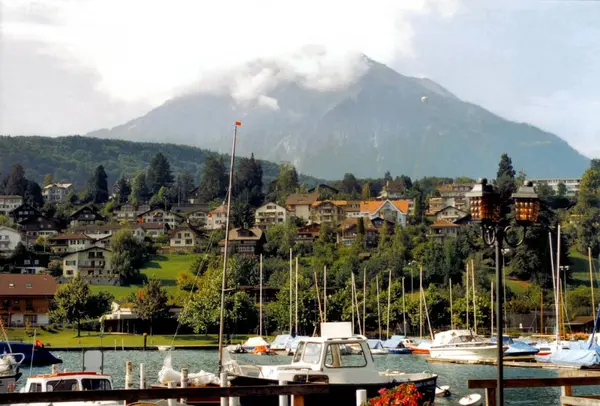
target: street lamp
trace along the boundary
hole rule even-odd
[[[517,224],[524,228],[535,223],[539,214],[540,202],[531,181],[527,181],[511,197],[503,199],[499,192],[483,178],[478,180],[471,191],[465,195],[470,200],[471,216],[473,221],[481,224],[483,240],[486,245],[495,247],[496,277],[496,289],[497,305],[496,312],[497,334],[497,405],[504,405],[503,358],[503,301],[502,288],[503,284],[502,271],[502,252],[503,242],[514,248],[522,244],[525,236],[525,231],[515,240],[507,237],[514,228],[510,220],[506,215],[510,213],[511,200],[514,204],[514,216]]]

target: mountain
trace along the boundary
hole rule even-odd
[[[46,174],[51,174],[54,181],[72,182],[79,188],[84,186],[88,178],[98,165],[103,165],[106,170],[110,186],[122,175],[131,176],[138,170],[146,170],[153,156],[160,151],[168,158],[174,175],[181,171],[186,170],[199,181],[205,159],[213,152],[194,147],[161,143],[146,143],[77,136],[56,137],[24,136],[0,136],[0,179],[7,175],[13,165],[19,163],[25,168],[26,176],[41,183]],[[278,164],[261,160],[263,171],[263,183],[267,184],[277,176]],[[316,185],[320,180],[311,177],[300,175],[300,180],[309,185]],[[230,158],[226,157],[226,165],[229,166]]]
[[[226,152],[230,144],[231,123],[243,120],[238,147],[243,154],[253,153],[262,159],[293,162],[300,171],[323,178],[340,179],[346,171],[361,177],[382,175],[387,170],[396,175],[404,173],[412,177],[431,176],[495,176],[500,155],[506,151],[512,159],[515,168],[524,170],[529,177],[580,177],[590,161],[557,136],[529,125],[506,120],[478,106],[461,100],[431,80],[404,76],[382,64],[367,59],[368,69],[357,80],[341,89],[325,91],[305,87],[298,81],[281,81],[270,89],[265,98],[249,103],[240,103],[227,93],[193,93],[172,99],[143,116],[115,128],[96,131],[88,135],[104,138],[153,141],[166,141],[199,146]],[[422,97],[427,97],[427,103],[422,103]]]

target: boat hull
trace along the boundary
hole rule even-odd
[[[495,360],[497,357],[497,347],[495,346],[467,347],[445,347],[437,348],[433,347],[429,349],[431,358],[453,360],[470,361],[491,360]]]
[[[4,393],[8,393],[9,391],[13,390],[16,384],[16,383],[21,376],[22,374],[18,372],[18,373],[10,375],[4,376],[0,376],[0,394]]]
[[[412,352],[411,349],[407,348],[390,348],[389,350],[388,348],[388,353],[393,354],[409,354]]]
[[[429,348],[427,348],[416,346],[407,345],[407,348],[411,350],[412,354],[428,355],[431,353],[430,352]]]
[[[22,362],[22,365],[45,366],[62,363],[62,361],[54,356],[47,348],[43,347],[35,346],[31,343],[16,343],[10,342],[10,346],[7,342],[0,342],[0,354],[7,353],[21,353],[25,356]]]
[[[329,393],[321,395],[309,395],[304,398],[306,404],[312,406],[330,406],[333,399],[337,405],[349,405],[356,404],[356,391],[360,389],[367,390],[367,398],[373,398],[379,396],[378,391],[384,388],[390,389],[399,385],[399,382],[389,382],[385,383],[347,384],[328,384]],[[422,395],[419,405],[433,405],[435,400],[435,392],[437,380],[437,376],[433,376],[424,379],[412,381]],[[248,386],[271,385],[278,385],[277,381],[261,378],[237,375],[230,382],[232,386]],[[248,397],[240,399],[242,406],[275,406],[279,405],[278,396],[271,397]]]

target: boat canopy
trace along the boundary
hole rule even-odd
[[[290,350],[294,350],[297,348],[298,344],[301,340],[306,340],[310,338],[309,336],[297,336],[292,339],[293,340],[288,341],[287,346],[286,344],[286,349]]]
[[[288,334],[285,334],[281,335],[277,335],[271,345],[272,349],[282,349],[286,348],[287,344],[294,338],[290,335]]]
[[[381,340],[375,339],[368,339],[367,342],[370,349],[384,349],[384,344]]]
[[[406,337],[403,335],[393,335],[392,337],[387,340],[383,342],[383,347],[386,348],[396,348],[402,346],[403,346],[402,342]]]
[[[269,346],[269,344],[261,337],[250,337],[243,345],[243,347],[252,347],[265,346]]]
[[[435,334],[435,338],[433,344],[437,346],[440,345],[444,345],[454,343],[468,342],[472,341],[475,336],[470,330],[450,330],[448,331],[440,332]]]

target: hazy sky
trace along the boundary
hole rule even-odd
[[[77,134],[125,122],[189,88],[210,81],[211,76],[257,58],[277,58],[293,64],[295,69],[312,76],[340,71],[339,78],[353,69],[351,54],[359,51],[405,74],[429,77],[459,96],[512,120],[525,121],[558,134],[587,156],[600,157],[600,1],[586,0],[381,0],[282,0],[187,0],[0,0],[0,134]],[[328,51],[314,60],[294,59],[297,51],[309,45],[321,45]],[[257,78],[248,78],[247,86],[256,86]]]

